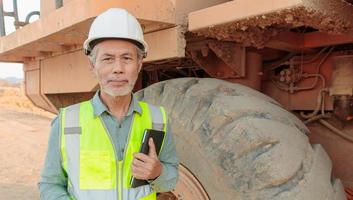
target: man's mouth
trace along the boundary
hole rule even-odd
[[[119,80],[113,79],[115,80],[108,80],[108,83],[111,84],[119,86],[120,85],[124,85],[128,83],[128,81],[126,80]]]

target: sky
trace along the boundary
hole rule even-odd
[[[28,14],[29,13],[33,11],[39,11],[40,7],[40,0],[17,0],[17,2],[19,17],[20,21],[25,21],[25,19]],[[22,64],[12,63],[1,63],[0,61],[0,78],[12,77],[23,78],[23,68]],[[6,34],[9,34],[15,30],[14,26],[13,25],[14,20],[10,17],[5,17]],[[13,11],[12,6],[12,4],[13,0],[3,0],[4,7],[4,11],[9,12]],[[38,19],[38,17],[37,16],[33,16],[30,21],[34,21]]]

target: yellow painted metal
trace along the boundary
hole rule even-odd
[[[154,56],[150,57],[147,61],[166,59],[184,56],[184,52],[185,42],[183,36],[187,21],[187,16],[189,12],[225,2],[227,0],[195,0],[191,1],[183,0],[151,0],[147,3],[140,0],[107,0],[103,1],[97,0],[63,0],[63,8],[55,9],[55,1],[42,0],[41,3],[42,14],[40,19],[20,29],[9,35],[0,38],[0,61],[9,62],[22,62],[29,58],[41,59],[62,54],[68,51],[82,48],[82,43],[86,39],[89,27],[94,17],[109,8],[114,7],[118,7],[125,8],[138,18],[144,29],[145,34],[152,33],[147,36],[152,40],[157,40],[161,43],[168,44],[173,39],[171,51],[160,50],[158,45],[151,44],[158,47],[151,49]],[[178,33],[173,29],[171,28],[178,26]],[[161,51],[164,56],[157,56]],[[164,31],[165,29],[171,29],[169,31]],[[159,34],[154,34],[157,32],[162,32]],[[164,36],[170,34],[168,37]],[[161,34],[163,40],[160,38]]]
[[[344,21],[349,24],[353,24],[353,14],[347,5],[342,0],[250,0],[234,0],[225,3],[192,12],[188,15],[189,21],[189,31],[196,32],[202,29],[212,28],[216,26],[227,25],[230,23],[235,23],[248,20],[251,18],[266,18],[265,14],[276,13],[295,8],[304,8],[308,10],[308,12],[316,11],[324,14]],[[242,27],[246,29],[248,27]]]
[[[245,0],[240,0],[236,1],[231,1],[211,7],[189,13],[189,31],[195,31],[201,29],[215,26],[244,19],[258,15],[264,14],[294,7],[302,5],[302,0],[251,0],[253,1]],[[217,13],[217,15],[214,14]]]
[[[0,38],[0,61],[23,62],[26,57],[42,57],[50,56],[52,52],[47,49],[46,45],[49,44],[56,47],[56,52],[65,51],[66,46],[75,45],[80,46],[86,37],[92,19],[99,14],[109,8],[114,7],[120,7],[128,10],[140,20],[146,32],[150,32],[175,26],[175,14],[173,5],[170,1],[160,0],[150,0],[148,4],[138,0],[107,0],[103,1],[97,0],[72,0],[67,5],[48,14],[42,18],[6,36]],[[38,42],[44,45],[38,48]],[[37,44],[37,48],[32,47]]]
[[[90,66],[88,60],[82,51],[80,50],[77,51],[46,59],[40,61],[41,67],[41,91],[45,94],[67,93],[80,92],[86,92],[93,91],[97,84],[98,84],[90,70]]]
[[[107,9],[113,7],[121,7],[126,9],[138,18],[144,29],[145,38],[150,47],[147,58],[143,62],[148,62],[185,57],[185,50],[186,42],[184,36],[186,30],[187,16],[190,12],[226,2],[228,0],[151,0],[147,2],[139,0],[63,0],[63,7],[56,9],[55,1],[41,0],[41,18],[38,20],[6,36],[0,38],[0,61],[7,62],[24,62],[26,95],[39,107],[52,112],[57,112],[57,110],[47,95],[55,95],[77,93],[81,92],[86,93],[97,89],[97,82],[94,80],[89,71],[88,59],[82,53],[82,43],[86,38],[91,23],[96,16]]]
[[[149,34],[145,34],[145,39],[148,44],[150,49],[148,53],[146,58],[143,60],[146,62],[168,58],[177,58],[184,57],[185,55],[185,45],[186,45],[185,41],[184,36],[181,31],[179,26],[172,28],[150,33]]]
[[[40,66],[38,61],[28,61],[24,63],[24,65],[25,93],[28,98],[37,106],[51,112],[57,112],[57,110],[45,95],[42,93],[41,88],[41,81]]]

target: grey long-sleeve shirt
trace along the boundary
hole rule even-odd
[[[67,175],[63,169],[61,163],[60,140],[60,126],[61,122],[59,117],[56,117],[52,122],[52,126],[48,144],[48,148],[39,183],[40,198],[44,200],[70,200],[67,190]],[[112,115],[109,112],[107,108],[101,100],[99,94],[99,90],[91,100],[92,102],[95,116],[101,116],[102,120],[106,127],[113,141],[114,145],[117,150],[117,159],[122,160],[124,151],[134,112],[141,113],[141,108],[138,102],[134,96],[133,97],[129,108],[126,117],[120,122]],[[169,191],[175,187],[178,175],[178,166],[179,162],[176,151],[170,127],[168,123],[167,128],[167,135],[163,148],[160,153],[159,158],[163,166],[162,174],[156,179],[150,183],[153,189],[158,192]]]

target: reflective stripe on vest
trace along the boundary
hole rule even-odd
[[[158,130],[164,130],[166,133],[166,114],[163,107],[158,107],[142,102],[138,102],[142,109],[141,114],[134,113],[128,138],[125,148],[124,157],[122,161],[116,160],[116,150],[100,116],[95,118],[91,101],[87,101],[64,108],[61,112],[61,143],[62,165],[68,176],[68,191],[73,199],[82,200],[96,199],[119,200],[156,200],[156,194],[149,185],[142,186],[137,188],[130,188],[131,172],[131,165],[134,153],[138,152],[140,148],[144,130],[152,128]]]

